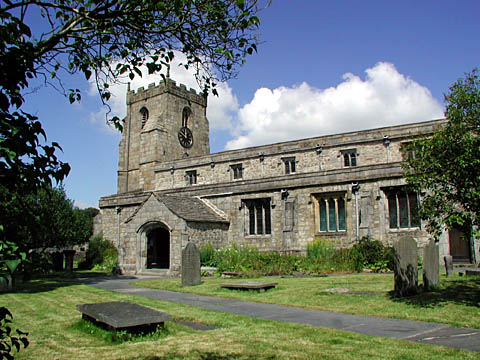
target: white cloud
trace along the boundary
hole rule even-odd
[[[80,209],[95,208],[98,206],[91,205],[86,202],[85,202],[81,200],[75,200],[73,205],[78,208]]]
[[[232,125],[232,120],[238,110],[238,102],[236,97],[227,83],[221,83],[217,85],[217,89],[219,96],[210,95],[208,99],[207,116],[209,120],[211,128],[220,129],[229,129]],[[175,51],[175,58],[170,69],[170,78],[174,80],[178,84],[184,84],[188,88],[192,88],[199,92],[200,90],[195,78],[193,69],[186,70],[183,66],[178,66],[179,62],[184,62],[187,58],[181,53]],[[109,89],[112,95],[108,103],[112,110],[111,116],[115,115],[121,118],[125,117],[126,113],[126,95],[128,78],[121,83],[111,85]],[[130,83],[130,89],[135,90],[141,87],[147,88],[152,83],[157,84],[163,80],[160,74],[148,74],[146,67],[141,67],[142,77],[136,76]],[[105,123],[107,108],[103,107],[97,112],[92,112],[90,115],[91,122],[96,123],[111,132],[116,132]],[[95,83],[90,82],[90,94],[97,96],[97,91]]]
[[[366,70],[365,80],[349,72],[342,77],[344,81],[337,86],[324,89],[317,89],[305,83],[290,88],[282,87],[274,89],[262,88],[257,90],[252,101],[241,108],[238,113],[238,124],[233,133],[234,139],[227,143],[226,148],[233,149],[321,135],[429,120],[443,117],[442,105],[431,94],[429,90],[397,71],[393,64],[381,62]]]

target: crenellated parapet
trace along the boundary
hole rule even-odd
[[[149,84],[148,88],[141,87],[136,90],[131,90],[127,92],[127,105],[136,102],[157,96],[162,94],[169,93],[180,97],[185,98],[192,102],[196,103],[202,106],[207,106],[207,96],[203,93],[197,93],[197,91],[191,88],[187,89],[186,85],[182,84],[178,84],[173,80],[168,78],[164,81],[162,81],[157,85],[154,83]]]

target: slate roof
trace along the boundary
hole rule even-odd
[[[197,222],[230,223],[226,217],[220,215],[221,211],[217,213],[212,209],[213,205],[208,206],[208,205],[198,198],[184,196],[166,195],[151,193],[150,194],[125,222],[126,223],[130,222],[136,215],[152,195],[158,201],[162,203],[173,213],[179,217],[187,221]]]
[[[187,221],[200,222],[216,222],[229,223],[229,221],[218,214],[217,214],[198,198],[187,197],[185,196],[163,195],[154,194],[157,200],[163,203],[170,211]]]

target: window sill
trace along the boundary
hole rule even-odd
[[[411,227],[409,228],[389,228],[389,232],[392,233],[398,233],[409,232],[420,231],[422,230],[421,227]]]
[[[260,239],[271,238],[272,236],[272,234],[261,234],[257,235],[246,235],[245,238],[248,239],[256,239],[256,238]]]

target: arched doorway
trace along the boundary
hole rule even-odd
[[[170,231],[162,227],[157,227],[152,229],[147,232],[147,258],[146,269],[169,269],[170,265]]]

